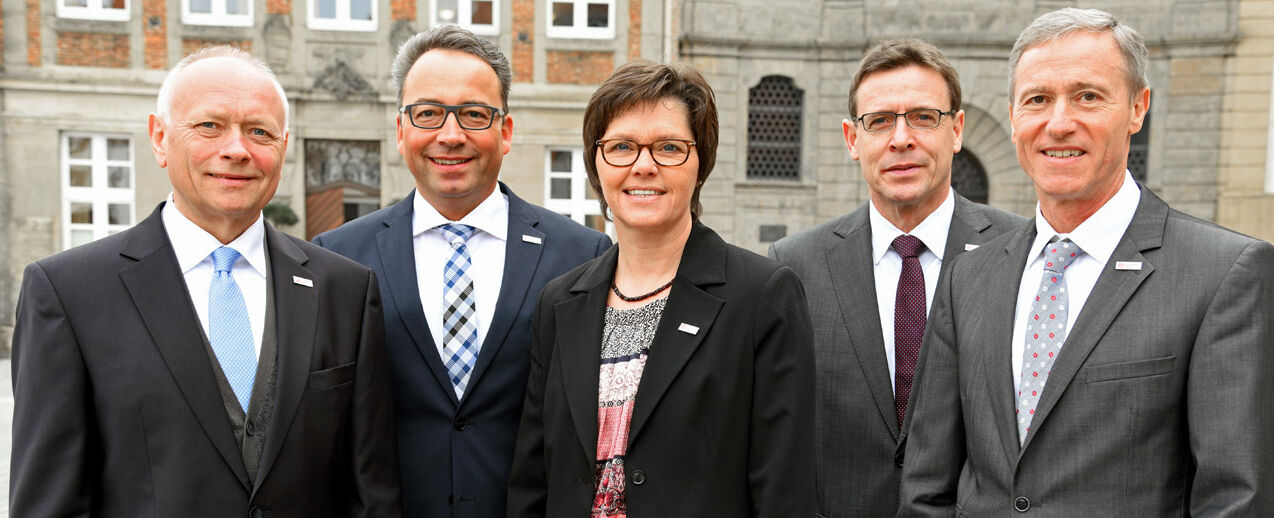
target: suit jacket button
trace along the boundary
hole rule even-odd
[[[262,518],[266,515],[261,509],[257,507],[253,507],[249,512],[249,518]]]
[[[453,423],[454,429],[458,431],[462,431],[466,429],[468,424],[466,420],[461,418],[457,418]]]
[[[894,459],[895,465],[900,468],[903,467],[905,455],[903,449],[896,452]]]
[[[1028,511],[1031,505],[1030,501],[1025,497],[1017,497],[1014,502],[1014,508],[1016,511],[1024,513],[1024,512]]]
[[[247,421],[245,428],[245,433],[249,436],[254,436],[256,431],[255,424],[251,421]]]
[[[646,480],[646,476],[642,470],[635,470],[631,476],[631,480],[634,485],[640,485],[644,484]]]

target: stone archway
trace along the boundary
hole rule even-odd
[[[963,190],[960,182],[977,182],[977,180],[956,176],[962,174],[959,168],[980,169],[986,186],[985,197],[982,201],[991,205],[1020,214],[1027,214],[1034,210],[1035,194],[1031,181],[1022,171],[1017,161],[1015,148],[1011,140],[1010,127],[1007,117],[1002,121],[983,109],[965,103],[965,122],[961,153],[956,154],[953,160],[953,186],[964,196],[975,199],[964,191],[977,195],[978,189],[971,185]],[[979,168],[974,168],[968,163],[971,157]]]

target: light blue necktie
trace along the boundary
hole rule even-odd
[[[443,300],[445,309],[443,317],[443,360],[458,398],[462,397],[475,364],[480,346],[477,340],[474,288],[474,282],[467,272],[472,263],[466,244],[476,229],[472,226],[460,224],[445,224],[439,225],[454,251],[444,267],[443,278]]]
[[[211,254],[215,271],[210,285],[209,296],[209,340],[223,372],[244,411],[248,409],[258,362],[249,317],[243,296],[231,273],[234,264],[240,256],[239,251],[224,246],[217,249]]]

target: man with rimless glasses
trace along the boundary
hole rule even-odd
[[[817,376],[815,419],[818,512],[826,517],[891,516],[896,512],[915,373],[922,356],[920,344],[935,289],[952,257],[1024,224],[1024,218],[969,201],[955,193],[950,186],[952,157],[961,147],[964,118],[958,74],[939,49],[918,39],[885,41],[867,51],[851,83],[848,106],[851,117],[842,123],[851,158],[859,163],[870,196],[868,202],[852,212],[774,243],[769,255],[794,269],[804,282],[814,327]]]
[[[415,179],[416,189],[402,201],[315,238],[315,242],[372,268],[379,278],[384,308],[387,349],[391,367],[405,516],[498,518],[505,516],[506,489],[529,370],[531,316],[543,284],[608,249],[610,238],[550,211],[523,201],[498,179],[503,156],[510,150],[514,124],[507,105],[512,69],[498,47],[456,26],[442,26],[414,36],[400,47],[391,69],[398,92],[397,148]]]

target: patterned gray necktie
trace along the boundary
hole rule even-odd
[[[1066,327],[1068,319],[1068,297],[1064,275],[1066,269],[1083,251],[1068,239],[1058,241],[1055,235],[1045,249],[1045,263],[1043,275],[1028,316],[1023,352],[1022,369],[1016,403],[1017,422],[1020,444],[1024,442],[1049,375],[1066,337]]]

